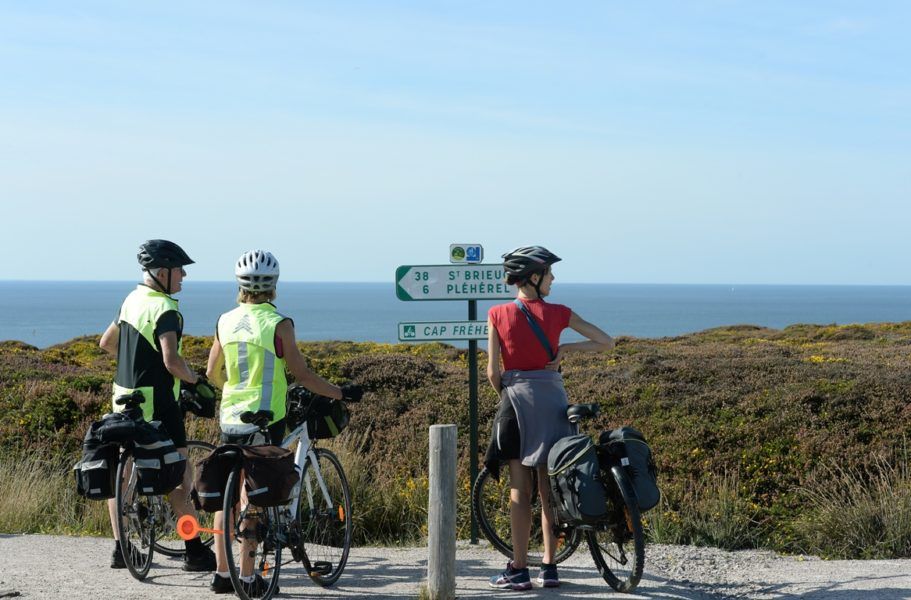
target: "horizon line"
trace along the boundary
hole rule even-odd
[[[771,283],[743,282],[737,283],[723,282],[606,282],[562,281],[556,285],[583,285],[602,286],[606,285],[629,286],[699,286],[746,287],[911,287],[911,283]],[[137,284],[141,281],[122,279],[89,279],[85,280],[73,279],[0,279],[0,284],[7,283],[114,283]],[[395,282],[375,280],[363,280],[359,281],[349,280],[285,280],[279,283],[312,284],[340,284],[344,285],[361,284],[379,284],[395,286]],[[218,284],[227,284],[232,282],[225,280],[190,280],[190,287],[193,283]]]

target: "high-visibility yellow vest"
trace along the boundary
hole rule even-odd
[[[152,420],[156,400],[163,401],[155,396],[155,389],[166,390],[163,395],[168,395],[167,389],[174,393],[168,400],[177,399],[181,382],[167,371],[155,334],[159,319],[167,311],[176,311],[182,330],[182,318],[178,309],[178,301],[171,296],[141,284],[123,301],[118,318],[120,331],[118,343],[118,366],[114,381],[112,400],[140,389],[145,399],[142,407],[145,420]],[[181,332],[177,331],[178,353],[182,352]],[[113,411],[123,411],[123,406],[113,405]]]
[[[235,309],[220,316],[217,327],[218,338],[224,352],[227,380],[223,388],[220,413],[220,423],[222,431],[229,434],[249,434],[257,431],[257,426],[240,422],[240,415],[246,411],[273,410],[273,423],[284,418],[287,381],[285,374],[285,360],[277,356],[275,345],[276,326],[287,318],[276,311],[276,307],[270,303],[251,304],[242,303]]]

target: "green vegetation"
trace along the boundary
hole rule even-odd
[[[911,557],[911,480],[903,441],[911,414],[906,392],[911,386],[911,322],[838,326],[797,325],[779,330],[740,325],[658,340],[624,338],[610,355],[570,355],[562,371],[572,402],[600,401],[603,415],[590,431],[631,424],[645,433],[656,454],[664,499],[646,518],[652,541],[705,544],[729,548],[762,547],[836,557]],[[467,370],[467,351],[441,344],[395,345],[369,343],[329,342],[300,344],[315,371],[336,382],[355,381],[369,390],[361,404],[352,406],[352,424],[331,446],[342,456],[353,488],[358,543],[410,543],[426,534],[427,427],[434,423],[456,423],[460,433],[459,532],[467,538],[469,513]],[[0,532],[34,531],[104,533],[107,527],[101,503],[87,503],[75,497],[69,467],[76,461],[82,436],[89,423],[108,410],[113,361],[97,348],[97,337],[84,337],[42,351],[14,341],[0,343],[0,492]],[[479,403],[481,452],[485,446],[498,398],[483,384]],[[202,368],[210,340],[188,337],[184,346],[192,365]],[[190,436],[215,441],[217,423],[189,417]]]

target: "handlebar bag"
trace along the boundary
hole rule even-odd
[[[315,396],[308,411],[307,423],[309,436],[314,439],[325,439],[337,436],[348,426],[350,414],[344,401],[329,398],[321,396]]]
[[[558,518],[561,524],[574,525],[599,523],[607,517],[607,495],[600,476],[600,465],[595,447],[588,435],[580,434],[562,438],[553,445],[548,455],[548,472]]]
[[[207,456],[198,461],[196,465],[196,473],[191,497],[197,510],[213,512],[222,510],[228,477],[235,464],[240,460],[241,448],[236,445],[223,445],[216,448]]]
[[[276,446],[261,445],[259,446],[241,446],[245,473],[245,486],[248,498],[251,504],[262,507],[277,506],[287,503],[291,497],[295,486],[300,479],[298,470],[294,462],[294,455],[290,450]]]
[[[636,492],[638,505],[642,512],[652,509],[657,505],[660,499],[660,492],[657,481],[657,469],[653,459],[652,453],[642,433],[631,427],[623,427],[616,429],[602,432],[599,437],[599,448],[602,460],[607,468],[613,465],[621,465],[626,472]]]

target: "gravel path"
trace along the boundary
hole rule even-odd
[[[823,561],[810,557],[781,557],[765,551],[726,552],[721,550],[676,546],[647,546],[646,573],[635,595],[614,594],[597,573],[584,547],[560,567],[563,584],[558,590],[537,588],[529,592],[496,592],[487,587],[486,579],[503,568],[505,561],[500,555],[486,546],[473,546],[460,542],[457,553],[457,594],[459,598],[483,598],[502,595],[509,598],[645,598],[697,600],[721,600],[727,598],[781,599],[806,598],[837,600],[911,600],[911,560],[875,561]],[[158,556],[145,583],[134,581],[127,572],[108,569],[111,540],[96,538],[29,535],[0,535],[0,599],[18,593],[18,597],[36,599],[94,600],[98,599],[161,600],[213,596],[207,588],[211,575],[183,573],[176,560]],[[374,600],[415,597],[426,572],[426,548],[377,548],[355,548],[342,578],[333,588],[323,589],[310,582],[299,569],[283,566],[280,597],[315,598],[364,598]]]

